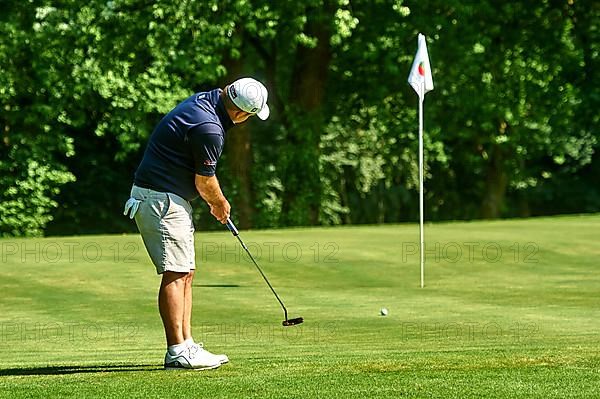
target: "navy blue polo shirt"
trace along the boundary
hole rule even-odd
[[[134,184],[140,187],[152,189],[157,191],[174,193],[190,201],[200,196],[195,186],[195,175],[211,176],[215,175],[217,163],[222,151],[226,132],[233,124],[220,97],[222,89],[216,89],[211,91],[196,93],[179,104],[161,120],[152,133],[143,158],[134,176]]]

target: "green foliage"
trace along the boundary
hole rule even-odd
[[[62,80],[64,76],[56,61],[57,57],[49,48],[53,39],[41,31],[41,23],[55,8],[44,6],[30,7],[19,2],[9,2],[7,15],[0,21],[0,66],[2,70],[0,86],[0,126],[2,137],[0,145],[0,235],[16,235],[33,236],[42,234],[48,222],[53,219],[52,213],[59,205],[56,199],[60,186],[75,179],[73,175],[60,161],[74,155],[73,139],[65,134],[65,128],[60,121],[63,114],[61,93],[65,85]],[[65,26],[55,26],[54,32],[62,31]]]
[[[479,3],[478,7],[449,5],[439,12],[456,23],[447,27],[441,27],[435,34],[444,45],[442,57],[434,65],[443,72],[444,79],[439,81],[434,113],[444,132],[458,140],[459,148],[473,148],[455,157],[452,162],[470,166],[475,173],[483,215],[495,217],[507,213],[502,204],[507,192],[525,192],[536,185],[548,169],[540,168],[541,163],[548,158],[553,159],[555,164],[581,165],[587,163],[596,143],[591,131],[582,134],[573,119],[582,93],[569,80],[570,70],[578,65],[581,53],[572,44],[572,25],[560,9],[547,2],[539,2],[534,6],[527,6],[523,3],[503,3],[491,1]],[[443,110],[436,107],[443,103]],[[495,15],[504,15],[501,20]],[[469,62],[463,61],[466,55]]]
[[[193,92],[225,84],[240,76],[254,76],[268,83],[272,116],[266,124],[250,124],[252,157],[242,166],[226,152],[218,174],[227,196],[250,203],[244,209],[249,224],[258,227],[416,220],[417,214],[417,100],[405,81],[416,47],[417,31],[427,35],[435,86],[425,101],[426,214],[429,219],[491,217],[599,209],[598,196],[584,188],[597,185],[598,111],[598,6],[576,2],[480,2],[379,0],[375,1],[315,0],[300,2],[256,0],[145,2],[136,0],[33,2],[7,1],[0,22],[0,146],[2,234],[55,234],[134,230],[132,223],[114,217],[120,210],[148,137],[158,120],[178,102]],[[219,228],[201,205],[195,217],[201,228]],[[568,194],[570,178],[581,188],[581,206],[573,205]],[[236,141],[238,147],[251,143]]]
[[[59,192],[57,187],[75,179],[71,173],[52,165],[42,164],[28,156],[20,160],[20,154],[12,153],[7,160],[0,161],[0,186],[2,190],[0,194],[0,213],[3,217],[0,221],[0,236],[41,236],[47,223],[53,219],[51,211],[59,205],[54,199]]]

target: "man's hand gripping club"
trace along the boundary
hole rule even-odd
[[[195,186],[201,197],[206,201],[210,208],[211,213],[217,220],[223,224],[225,224],[230,216],[231,206],[223,194],[216,176],[209,176],[195,175]]]

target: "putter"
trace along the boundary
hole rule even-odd
[[[301,317],[296,318],[292,319],[288,319],[288,313],[286,308],[284,304],[278,295],[257,263],[254,259],[250,252],[248,248],[242,240],[236,227],[228,217],[226,224],[227,227],[233,235],[233,236],[237,238],[241,245],[248,255],[263,278],[269,287],[284,311],[285,320],[282,323],[283,326],[292,326],[297,325],[303,323],[303,318]]]

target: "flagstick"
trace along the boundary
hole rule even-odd
[[[433,82],[427,49],[426,40],[424,34],[418,33],[418,45],[416,54],[408,78],[408,82],[419,95],[419,187],[420,229],[420,258],[421,280],[421,288],[424,288],[425,247],[424,234],[424,165],[423,126],[423,109],[424,95],[429,91],[433,90]]]
[[[425,261],[424,254],[424,204],[423,193],[424,189],[423,176],[424,167],[423,142],[423,113],[424,81],[421,86],[422,88],[422,94],[419,98],[419,184],[420,218],[420,259],[421,281],[421,288],[424,288],[424,265]]]

